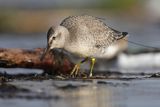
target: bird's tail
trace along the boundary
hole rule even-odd
[[[119,40],[127,36],[128,34],[128,32],[120,32],[122,33],[115,38],[118,40]]]

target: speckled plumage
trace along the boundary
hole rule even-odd
[[[94,65],[97,57],[102,58],[106,57],[108,52],[107,50],[110,45],[120,39],[124,37],[129,33],[125,32],[120,32],[109,27],[102,21],[98,18],[92,16],[86,15],[83,15],[79,16],[70,16],[63,20],[59,26],[53,26],[48,30],[47,37],[47,47],[44,52],[41,58],[41,60],[42,60],[47,52],[52,49],[59,48],[65,49],[67,51],[76,54],[85,58],[85,59],[80,62],[77,64],[75,66],[72,71],[70,75],[77,75],[80,68],[81,63],[83,63],[90,58],[91,60],[91,64],[89,77],[93,76],[92,75]]]
[[[109,27],[100,19],[92,16],[86,15],[82,15],[80,16],[72,16],[68,17],[62,21],[60,25],[63,26],[68,29],[69,33],[69,40],[68,42],[70,47],[63,47],[67,50],[73,53],[79,54],[83,56],[100,57],[105,57],[106,53],[106,48],[117,40],[127,35],[122,35],[122,33],[113,29]],[[64,45],[67,46],[69,45]]]

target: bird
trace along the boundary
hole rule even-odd
[[[89,60],[90,60],[91,63],[90,68],[89,77],[92,77],[93,75],[93,70],[96,60],[96,58],[105,58],[105,57],[107,54],[107,49],[114,43],[121,39],[122,39],[128,35],[128,32],[121,32],[114,29],[110,27],[105,23],[100,18],[88,15],[77,15],[73,16],[70,16],[64,19],[60,24],[55,26],[53,25],[50,27],[47,33],[47,46],[44,51],[40,59],[41,60],[43,60],[46,54],[47,53],[51,50],[58,49],[63,49],[71,53],[79,56],[83,58],[82,61],[81,61],[76,64],[75,65],[70,74],[72,76],[77,76],[80,70],[80,68],[81,64]]]

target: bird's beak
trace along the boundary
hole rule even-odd
[[[47,46],[44,51],[40,58],[40,59],[42,62],[44,58],[47,53],[49,52],[50,48],[51,47]]]

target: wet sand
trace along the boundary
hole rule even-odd
[[[22,107],[20,106],[27,107],[65,107],[121,107],[152,107],[150,106],[159,107],[160,105],[159,101],[160,97],[159,94],[160,87],[159,74],[147,75],[116,74],[115,73],[111,74],[105,74],[109,76],[100,76],[99,76],[98,72],[95,76],[100,78],[98,79],[71,78],[63,79],[59,76],[44,75],[36,74],[38,75],[33,74],[25,75],[27,74],[21,75],[7,75],[9,74],[1,75],[0,96],[0,105],[3,107]]]
[[[22,69],[18,69],[6,70],[7,72],[6,74],[4,70],[0,70],[2,73],[0,76],[0,106],[3,107],[65,107],[159,107],[160,105],[159,101],[160,97],[160,75],[155,72],[159,72],[159,62],[158,65],[155,65],[156,69],[152,66],[148,66],[147,70],[145,65],[143,70],[133,69],[132,70],[129,68],[118,70],[120,72],[106,72],[101,75],[98,71],[95,77],[91,79],[81,78],[76,79],[74,78],[67,78],[64,76],[53,76],[45,74],[46,75],[40,75],[43,71],[28,69],[30,74],[25,74],[28,70]],[[44,47],[46,44],[46,38],[45,33],[41,34],[26,35],[8,34],[0,34],[0,44],[1,48],[18,48],[31,49],[40,47]],[[144,26],[141,28],[135,27],[137,30],[132,29],[135,28],[132,26],[125,28],[131,35],[129,38],[129,40],[144,44],[151,46],[159,47],[159,27],[155,28],[155,27],[150,26],[144,30]],[[136,50],[143,47],[136,46],[132,44],[129,44],[129,50],[135,51]],[[104,69],[109,67],[105,64],[109,64],[108,62],[104,63],[102,61],[99,65],[104,64]],[[149,63],[155,62],[158,60],[149,60]],[[113,66],[115,70],[117,62],[114,62]],[[119,22],[118,26],[122,25],[122,21],[117,21]],[[14,73],[18,74],[22,74],[16,76]],[[138,61],[138,62],[143,64],[142,62]],[[102,68],[102,66],[99,67]]]

